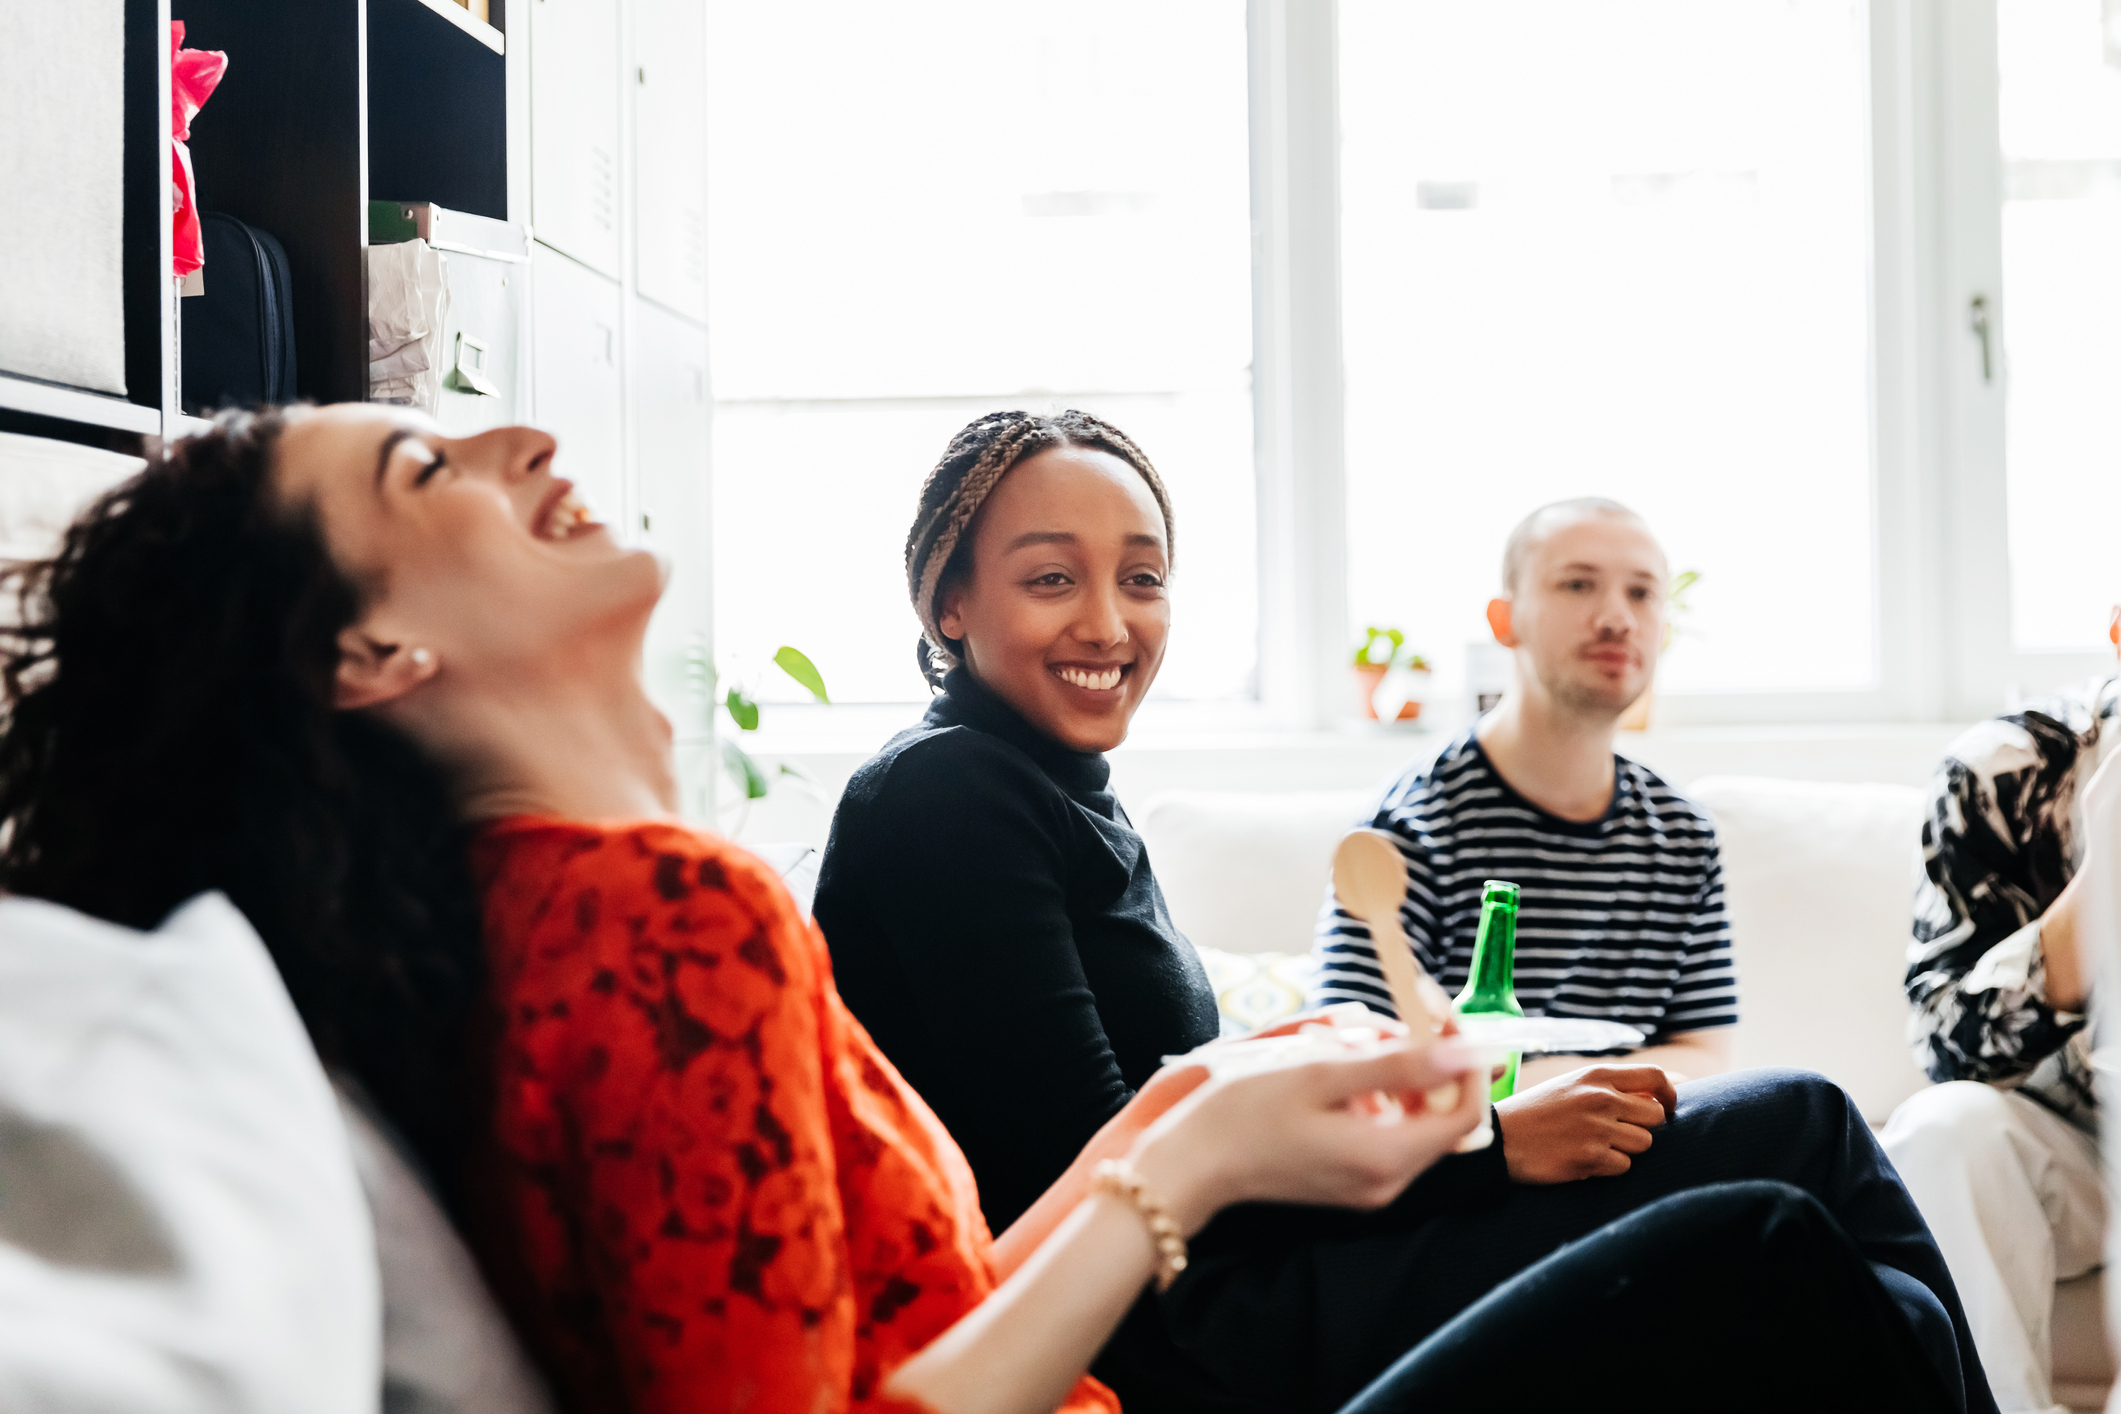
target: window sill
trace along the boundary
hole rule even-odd
[[[1115,757],[1154,752],[1223,753],[1261,751],[1307,751],[1410,756],[1436,751],[1464,729],[1465,712],[1447,710],[1414,722],[1389,725],[1347,718],[1326,729],[1299,729],[1276,725],[1262,709],[1251,703],[1152,703],[1143,709],[1127,742],[1114,753]],[[1873,748],[1888,752],[1904,746],[1940,747],[1965,728],[1966,723],[1867,721],[1654,724],[1647,732],[1621,732],[1619,750],[1626,756],[1668,745],[1690,748]],[[738,737],[747,750],[768,755],[872,755],[893,736],[919,722],[924,703],[865,703],[831,706],[763,703],[761,729]]]
[[[1216,713],[1199,714],[1191,723],[1144,712],[1131,739],[1111,754],[1113,788],[1132,811],[1168,789],[1225,792],[1371,791],[1410,764],[1433,755],[1457,736],[1456,718],[1423,727],[1390,728],[1352,721],[1339,730],[1276,730],[1243,713],[1223,714],[1220,728],[1210,724]],[[1647,732],[1622,732],[1616,748],[1681,788],[1705,776],[1731,774],[1842,782],[1885,782],[1918,787],[1928,782],[1946,745],[1966,728],[1964,723],[1855,722],[1655,727]],[[749,841],[800,840],[823,846],[837,799],[851,774],[892,736],[919,719],[914,704],[862,704],[835,708],[767,707],[763,729],[742,736],[744,748],[769,763],[794,766],[815,782],[812,789],[782,789],[741,813],[728,811],[721,824]]]

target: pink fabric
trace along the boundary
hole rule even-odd
[[[191,122],[218,85],[229,66],[226,52],[184,49],[185,23],[174,20],[171,25],[171,70],[174,209],[173,224],[173,274],[180,278],[203,268],[203,249],[200,222],[194,196],[193,172],[188,146]]]

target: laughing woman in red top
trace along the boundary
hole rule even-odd
[[[840,1004],[824,944],[768,869],[728,842],[676,823],[668,727],[640,689],[639,657],[661,570],[594,523],[554,472],[552,439],[522,427],[456,440],[388,408],[353,406],[225,418],[89,510],[54,561],[29,570],[5,678],[11,705],[0,741],[0,884],[143,925],[202,888],[223,888],[260,928],[325,1059],[358,1076],[425,1159],[512,1314],[578,1411],[1113,1410],[1117,1401],[1083,1372],[1145,1283],[1177,1275],[1187,1239],[1222,1207],[1251,1201],[1378,1208],[1456,1143],[1485,1111],[1477,1082],[1446,1108],[1424,1103],[1470,1064],[1452,1041],[1419,1053],[1389,1038],[1274,1071],[1210,1080],[1198,1066],[1153,1079],[1045,1196],[994,1241],[958,1147]],[[1699,1403],[1707,1370],[1740,1381],[1731,1408],[1757,1395],[1797,1403],[1797,1349],[1874,1407],[1956,1408],[1826,1212],[1794,1188],[1736,1185],[1656,1206],[1550,1258],[1434,1334],[1349,1407],[1363,1412],[1478,1406],[1503,1374],[1528,1399],[1558,1387],[1654,1409]],[[1510,1358],[1529,1332],[1546,1359]]]

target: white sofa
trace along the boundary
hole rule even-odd
[[[1874,1125],[1927,1082],[1903,1041],[1907,1013],[1900,986],[1919,843],[1922,792],[1905,786],[1832,784],[1715,775],[1693,782],[1687,792],[1715,815],[1721,841],[1741,990],[1740,1065],[1801,1067],[1819,1072],[1845,1086]],[[1370,792],[1252,794],[1168,791],[1148,802],[1137,820],[1176,923],[1198,946],[1237,955],[1224,965],[1233,1003],[1263,1008],[1297,976],[1322,899],[1333,845],[1371,806]],[[2101,1278],[2096,1275],[2058,1287],[2054,1329],[2056,1398],[2074,1409],[2102,1409],[2114,1372],[2101,1321]],[[1257,961],[1256,973],[1229,962]]]

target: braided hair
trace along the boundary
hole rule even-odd
[[[972,564],[972,537],[967,533],[982,505],[1010,469],[1025,460],[1057,447],[1082,447],[1105,451],[1130,465],[1144,478],[1164,521],[1167,557],[1175,552],[1174,516],[1162,477],[1139,447],[1117,428],[1092,414],[1072,409],[1049,415],[1007,410],[980,417],[955,434],[922,485],[916,517],[906,540],[905,557],[909,596],[924,633],[916,648],[920,669],[931,686],[939,688],[947,672],[962,660],[961,643],[944,635],[938,624],[946,592],[969,576]]]

